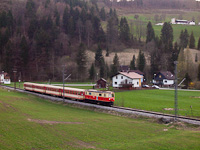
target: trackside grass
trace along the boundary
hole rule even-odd
[[[156,123],[152,120],[146,119],[133,119],[110,115],[76,108],[60,103],[55,103],[30,95],[5,90],[0,88],[0,150],[27,149],[62,149],[77,150],[82,149],[113,150],[125,150],[129,149],[140,150],[152,149],[165,150],[176,150],[189,149],[198,150],[200,146],[200,129],[196,127],[185,126],[186,128],[174,124],[170,125],[165,125]]]
[[[116,94],[116,98],[115,105],[123,106],[127,107],[140,109],[152,111],[174,114],[174,110],[172,110],[173,107],[174,109],[174,90],[132,90],[134,91],[118,92]],[[200,118],[200,92],[194,91],[178,91],[178,103],[179,115],[187,116],[191,116]],[[170,108],[172,108],[168,110],[165,109]]]

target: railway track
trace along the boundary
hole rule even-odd
[[[143,116],[151,117],[162,118],[166,118],[172,120],[178,119],[177,120],[177,121],[181,121],[193,124],[200,125],[200,119],[196,118],[189,117],[183,116],[177,116],[170,114],[166,114],[158,112],[149,111],[136,109],[130,108],[125,107],[113,106],[113,108],[124,110],[126,110],[131,111]]]
[[[170,114],[166,114],[158,112],[148,111],[136,109],[131,108],[123,107],[116,106],[110,107],[99,105],[87,103],[79,102],[80,101],[75,101],[67,99],[64,100],[65,103],[76,104],[88,107],[91,107],[97,109],[104,110],[110,112],[114,112],[122,114],[138,115],[141,116],[153,118],[164,119],[168,122],[169,120],[170,122],[175,120],[175,115]],[[53,101],[63,101],[63,99],[61,98],[56,97],[48,95],[41,94],[39,93],[35,93],[27,91],[20,89],[16,89],[16,91],[25,93],[32,94],[38,96],[42,98],[49,99]],[[200,125],[200,119],[196,118],[194,118],[183,116],[177,116],[176,119],[176,121],[180,121],[185,122],[191,124]],[[12,87],[1,85],[0,86],[11,90],[14,90],[14,88]]]

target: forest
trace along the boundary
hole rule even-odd
[[[109,78],[119,70],[120,63],[117,53],[122,51],[127,48],[134,48],[140,50],[138,57],[134,55],[130,65],[131,69],[138,69],[146,74],[147,78],[152,78],[153,74],[158,71],[163,70],[174,71],[174,61],[178,59],[179,52],[183,51],[185,47],[200,49],[200,41],[196,48],[193,34],[189,35],[186,29],[181,32],[179,41],[173,43],[173,30],[170,23],[165,22],[162,28],[160,37],[155,35],[151,22],[149,22],[145,30],[146,40],[141,40],[141,37],[136,36],[131,33],[131,27],[126,18],[127,17],[119,17],[114,7],[108,7],[111,9],[99,8],[97,0],[86,1],[78,0],[37,0],[17,1],[13,0],[12,3],[6,3],[5,7],[1,5],[3,9],[0,13],[0,70],[7,72],[13,77],[13,71],[16,69],[21,80],[32,81],[52,80],[57,81],[62,79],[62,68],[66,69],[66,74],[72,74],[71,78],[75,80],[94,80],[97,72],[102,77]],[[136,0],[133,4],[135,6],[147,7],[147,4],[155,6],[153,3],[147,0]],[[87,50],[95,52],[95,60],[92,64],[88,64],[87,59]],[[113,62],[110,66],[105,62],[104,57],[108,57],[111,52],[116,53]],[[150,63],[147,67],[147,61],[143,54],[147,53],[150,59]],[[110,6],[110,1],[104,0],[103,2],[106,6]],[[102,50],[106,50],[106,55],[102,56]],[[164,1],[161,1],[156,4],[163,5]],[[175,2],[169,1],[171,5]],[[112,5],[116,5],[114,1]],[[181,2],[177,0],[176,3]],[[182,5],[176,7],[183,7]]]

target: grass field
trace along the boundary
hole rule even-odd
[[[116,100],[115,105],[123,106],[127,107],[140,109],[145,110],[161,112],[166,113],[174,114],[174,110],[163,110],[166,108],[174,108],[174,90],[134,90],[136,91],[118,92],[116,94]],[[200,92],[190,91],[178,91],[178,101],[179,115],[200,117]]]
[[[183,124],[177,124],[165,125],[156,123],[152,120],[146,119],[131,119],[80,109],[57,103],[50,102],[46,100],[35,97],[35,96],[4,90],[0,88],[0,150],[27,149],[62,149],[75,150],[82,149],[113,150],[125,150],[129,149],[140,150],[144,149],[177,150],[189,149],[198,150],[200,146],[200,128],[192,126],[187,126]]]

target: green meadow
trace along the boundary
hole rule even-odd
[[[61,149],[76,150],[82,149],[113,150],[125,150],[129,149],[140,150],[152,149],[163,150],[180,150],[187,149],[198,150],[200,147],[200,131],[198,127],[184,124],[173,124],[169,125],[159,124],[154,120],[142,118],[128,118],[101,113],[72,107],[62,103],[55,103],[34,96],[2,89],[0,88],[0,150],[26,149],[30,149],[34,150],[39,149],[48,149],[57,150]]]
[[[139,109],[153,111],[165,113],[174,114],[174,110],[165,110],[168,108],[174,108],[174,90],[134,90],[132,91],[120,92],[116,92],[115,94],[116,98],[115,105]],[[191,116],[200,118],[200,92],[198,91],[178,91],[178,109],[179,115],[187,116]]]

